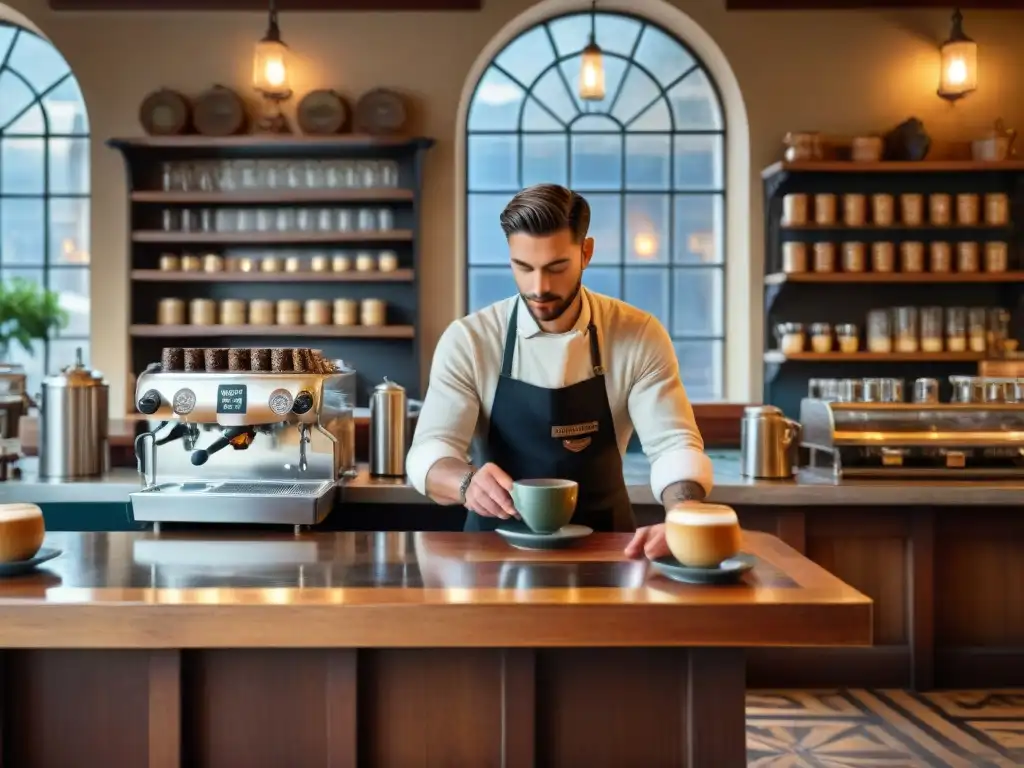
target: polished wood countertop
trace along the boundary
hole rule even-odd
[[[622,555],[628,534],[595,534],[571,549],[532,553],[511,548],[497,534],[429,533],[319,533],[297,536],[260,534],[163,534],[135,533],[49,533],[46,544],[64,552],[32,575],[0,579],[0,647],[99,648],[334,647],[782,646],[871,644],[872,601],[769,534],[745,532],[744,551],[756,556],[757,566],[737,585],[709,587],[678,584],[655,572],[646,561],[631,561]]]

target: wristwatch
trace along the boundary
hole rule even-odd
[[[462,479],[459,486],[459,498],[461,504],[465,505],[466,501],[466,494],[473,478],[476,472],[476,468],[470,468],[466,473]]]

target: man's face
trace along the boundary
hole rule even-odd
[[[533,317],[540,322],[553,321],[562,315],[572,304],[580,290],[583,272],[592,257],[594,243],[592,238],[586,238],[583,243],[574,243],[570,230],[565,229],[551,235],[535,236],[519,233],[511,235],[508,240],[513,274],[519,291]]]

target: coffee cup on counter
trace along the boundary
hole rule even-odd
[[[735,510],[728,506],[695,502],[686,502],[672,507],[667,513],[665,526],[666,542],[672,554],[681,565],[694,568],[714,568],[724,561],[737,555],[741,545],[741,530]]]

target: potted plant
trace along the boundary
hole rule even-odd
[[[11,344],[16,341],[30,356],[34,354],[34,341],[47,339],[52,332],[66,327],[68,320],[67,312],[59,305],[59,294],[25,278],[14,278],[0,282],[0,362],[10,362]]]

